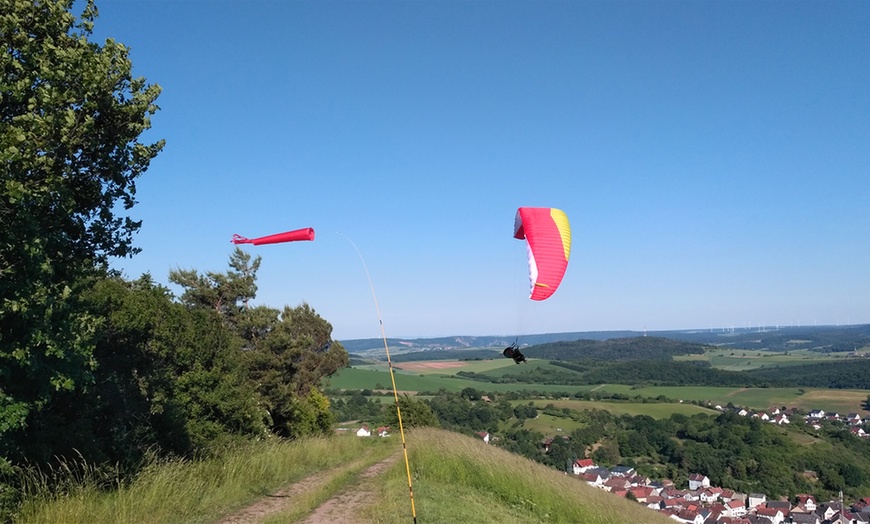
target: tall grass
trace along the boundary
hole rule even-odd
[[[207,460],[154,462],[131,483],[112,490],[103,490],[107,479],[73,475],[62,493],[40,490],[39,478],[30,478],[31,493],[17,520],[24,523],[155,523],[198,523],[215,522],[276,489],[318,472],[322,481],[293,499],[293,506],[264,520],[271,523],[297,522],[328,498],[347,490],[365,490],[367,497],[361,507],[344,507],[355,523],[406,524],[412,521],[405,464],[400,460],[379,476],[360,482],[360,473],[371,464],[392,453],[398,453],[398,439],[361,439],[349,436],[289,442],[271,441],[237,446]],[[474,439],[446,431],[434,429],[416,429],[407,434],[416,509],[419,524],[468,522],[500,524],[519,523],[568,523],[601,524],[633,523],[665,524],[671,522],[667,517],[620,497],[592,488],[578,479]]]
[[[71,475],[63,490],[49,490],[46,474],[30,472],[24,482],[27,489],[25,504],[19,510],[18,522],[40,524],[111,523],[115,524],[166,523],[199,523],[211,522],[282,486],[318,471],[345,464],[368,454],[385,455],[396,447],[385,439],[363,439],[348,437],[331,437],[290,442],[277,440],[240,444],[222,451],[212,458],[195,461],[176,460],[152,462],[128,485],[116,484],[115,489],[105,490],[106,483],[88,475]],[[80,466],[71,467],[70,472],[82,470]]]
[[[416,429],[408,436],[418,523],[468,522],[500,524],[505,523],[563,523],[608,524],[645,522],[651,524],[673,522],[666,517],[628,500],[592,487],[578,479],[477,440],[447,431],[431,429]],[[359,522],[394,524],[410,522],[410,506],[404,464],[396,464],[378,485],[377,503],[360,510]]]

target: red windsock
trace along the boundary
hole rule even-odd
[[[237,244],[248,244],[259,245],[299,241],[313,241],[315,237],[315,233],[313,228],[309,227],[291,231],[250,239],[234,234],[232,239],[232,243]]]

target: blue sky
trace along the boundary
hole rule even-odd
[[[166,138],[166,147],[140,179],[133,217],[144,222],[136,241],[143,253],[115,263],[131,279],[146,271],[166,285],[171,268],[226,271],[232,233],[253,237],[309,226],[317,231],[315,242],[244,248],[262,259],[257,302],[276,307],[307,302],[332,324],[337,339],[379,337],[380,325],[363,266],[347,235],[360,250],[371,275],[387,336],[518,335],[547,332],[630,329],[647,330],[870,322],[870,37],[870,2],[474,1],[391,2],[191,1],[100,1],[94,39],[112,37],[130,47],[135,73],[164,88],[148,139]],[[572,257],[560,290],[546,302],[529,301],[525,246],[511,236],[518,206],[558,207],[569,215],[573,233]]]

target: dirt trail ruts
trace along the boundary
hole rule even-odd
[[[367,501],[373,493],[370,483],[361,482],[377,477],[398,461],[400,455],[393,455],[377,463],[368,468],[359,475],[357,482],[350,486],[345,490],[321,504],[315,511],[302,521],[302,524],[359,524],[357,515],[358,510],[367,505]]]
[[[263,497],[252,504],[221,520],[217,524],[251,524],[256,523],[273,514],[288,509],[298,498],[323,486],[339,469],[352,468],[356,464],[349,464],[316,473],[300,480],[270,495]],[[369,492],[364,485],[358,485],[359,481],[369,479],[379,475],[397,460],[398,456],[394,455],[372,465],[359,474],[356,481],[346,490],[336,495],[322,504],[302,522],[309,524],[318,524],[331,523],[339,524],[354,522],[346,517],[354,514],[358,508],[364,506]]]

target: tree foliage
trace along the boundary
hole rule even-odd
[[[220,316],[225,326],[236,334],[244,348],[241,358],[249,379],[255,386],[269,414],[269,426],[274,433],[286,437],[294,437],[328,430],[333,420],[328,399],[318,391],[321,380],[348,365],[348,356],[342,346],[331,338],[332,326],[305,303],[293,308],[286,306],[281,311],[264,306],[249,307],[249,301],[256,296],[256,272],[261,262],[236,247],[229,261],[230,270],[225,273],[209,272],[201,274],[195,270],[178,270],[170,273],[170,280],[184,287],[181,300],[189,309],[211,311]]]
[[[430,406],[424,401],[414,399],[406,394],[399,397],[399,409],[401,413],[403,428],[419,427],[440,427],[439,421]],[[399,428],[398,412],[395,408],[389,411],[388,424],[392,427]]]
[[[246,311],[249,301],[256,296],[256,273],[260,267],[261,257],[254,258],[237,247],[232,254],[229,262],[230,270],[224,273],[210,271],[201,274],[195,270],[171,270],[169,277],[170,281],[182,287],[184,291],[180,298],[183,303],[192,308],[210,308],[222,315],[230,324],[235,325],[240,315]]]
[[[72,0],[4,0],[0,14],[0,97],[0,230],[3,236],[0,246],[0,438],[9,431],[41,427],[50,421],[69,392],[89,387],[94,382],[94,335],[101,321],[86,310],[81,298],[97,269],[110,258],[135,253],[131,240],[140,224],[123,213],[135,204],[136,181],[163,146],[162,140],[147,145],[138,139],[148,129],[160,88],[132,75],[127,47],[108,39],[102,46],[89,41],[97,9],[88,1],[79,20],[71,14]],[[15,452],[2,443],[0,453]]]

